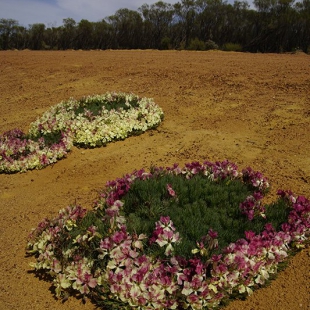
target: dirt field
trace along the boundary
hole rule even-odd
[[[240,169],[249,166],[264,173],[272,183],[271,199],[275,198],[276,189],[291,189],[297,194],[310,198],[310,57],[302,53],[282,55],[212,52],[158,51],[72,51],[61,52],[2,51],[0,55],[0,133],[15,128],[20,128],[27,132],[29,124],[51,106],[69,98],[113,91],[132,92],[138,95],[152,98],[164,109],[165,119],[157,130],[100,148],[88,150],[74,148],[67,158],[47,168],[20,174],[0,175],[0,310],[40,310],[44,309],[63,310],[94,310],[95,306],[89,300],[85,304],[73,297],[64,303],[55,299],[50,289],[50,283],[38,278],[30,270],[29,263],[34,259],[25,257],[25,247],[28,233],[45,217],[52,217],[62,208],[75,202],[90,209],[97,196],[97,192],[106,182],[143,167],[148,168],[152,165],[169,166],[176,162],[182,164],[193,161],[212,161],[228,159],[237,163]],[[224,310],[281,310],[310,309],[310,252],[308,247],[290,261],[289,265],[269,287],[258,290],[245,301],[234,301]]]

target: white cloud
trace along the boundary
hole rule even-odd
[[[35,0],[26,0],[22,1],[18,0],[0,0],[0,18],[4,18],[7,19],[11,18],[17,20],[21,25],[25,26],[36,23],[55,24],[59,25],[62,24],[62,19],[67,17],[66,12],[62,10],[54,4],[44,2]]]
[[[136,10],[140,7],[145,3],[153,4],[157,2],[158,0],[111,0],[57,0],[58,6],[67,11],[71,11],[75,15],[80,17],[80,19],[87,19],[90,21],[97,21],[114,14],[117,10],[123,8],[127,8],[132,10]],[[163,2],[175,3],[179,1],[168,0]]]
[[[67,17],[76,17],[77,22],[82,19],[86,19],[93,22],[101,20],[106,17],[114,14],[119,7],[119,2],[127,2],[125,1],[119,1],[93,0],[57,0],[57,5],[63,10],[71,13],[72,16]]]

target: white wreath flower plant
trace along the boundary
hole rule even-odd
[[[116,93],[105,93],[107,94],[84,97],[80,100],[71,99],[68,101],[62,102],[55,106],[46,112],[41,117],[31,124],[29,131],[31,135],[45,134],[55,131],[70,131],[72,135],[74,144],[78,146],[93,147],[104,145],[112,141],[124,139],[130,135],[141,133],[149,129],[155,128],[159,125],[163,118],[163,110],[149,98],[140,98],[134,94]]]
[[[7,132],[0,136],[0,173],[7,173],[22,172],[32,169],[40,169],[46,166],[54,163],[58,160],[66,156],[71,149],[73,145],[89,148],[103,146],[112,141],[123,140],[129,136],[142,133],[149,129],[154,129],[162,122],[164,114],[162,110],[151,98],[141,98],[133,94],[119,93],[107,93],[102,95],[87,96],[79,100],[72,99],[65,101],[53,106],[34,122],[30,124],[30,128],[28,134],[23,133],[20,129],[15,129]]]

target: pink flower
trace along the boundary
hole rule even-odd
[[[121,243],[122,241],[126,239],[127,235],[127,233],[123,230],[119,231],[117,231],[111,236],[111,240],[117,244]]]
[[[172,222],[170,221],[170,217],[168,216],[165,217],[163,216],[160,217],[160,222],[157,222],[160,227],[171,227]]]
[[[211,229],[209,229],[208,234],[212,239],[216,239],[218,237],[218,233],[215,231]]]
[[[170,184],[167,184],[167,188],[168,192],[171,197],[175,197],[176,195],[175,191],[173,190]]]
[[[245,235],[247,240],[250,241],[254,238],[256,234],[252,231],[245,231]]]

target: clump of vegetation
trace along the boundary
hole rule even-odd
[[[234,43],[227,43],[222,46],[222,50],[227,51],[241,52],[242,50],[242,46],[240,44]]]
[[[131,135],[139,134],[149,129],[155,128],[159,125],[163,118],[163,110],[149,98],[140,98],[134,94],[116,93],[107,93],[102,95],[88,96],[79,100],[71,99],[52,107],[39,118],[31,124],[29,132],[34,136],[49,133],[55,131],[70,131],[74,145],[81,147],[94,147],[103,146],[112,141],[124,139]]]
[[[77,146],[86,148],[103,146],[112,141],[124,139],[131,135],[136,135],[157,127],[163,119],[163,110],[149,98],[140,98],[134,94],[116,93],[107,93],[102,95],[88,96],[78,100],[72,99],[62,102],[57,105],[53,106],[40,117],[30,125],[29,131],[27,134],[18,129],[11,130],[0,136],[0,173],[7,173],[22,172],[32,169],[39,169],[51,164],[66,156],[71,149],[73,144]]]
[[[42,133],[35,135],[25,133],[19,129],[15,129],[4,133],[0,138],[0,173],[9,173],[22,172],[33,169],[39,169],[54,163],[58,160],[66,156],[72,145],[72,140],[70,134],[64,131],[55,131],[47,133]]]
[[[207,40],[205,44],[205,49],[208,50],[218,50],[219,48],[218,43],[217,45],[214,41],[210,40]]]
[[[199,38],[195,38],[191,40],[189,44],[187,49],[190,50],[198,50],[202,51],[206,49],[205,42],[201,40],[197,39]]]
[[[179,233],[180,242],[175,248],[175,254],[189,259],[192,255],[192,250],[207,236],[210,229],[217,232],[218,237],[217,250],[209,252],[208,259],[212,253],[218,253],[231,243],[244,237],[244,232],[251,230],[257,234],[262,231],[267,222],[265,216],[256,216],[250,220],[243,214],[244,209],[240,208],[248,196],[252,197],[253,185],[242,181],[242,179],[237,179],[232,182],[228,179],[213,181],[201,174],[196,175],[189,179],[178,175],[156,173],[147,180],[138,180],[133,183],[127,193],[122,199],[124,204],[121,214],[125,215],[128,232],[139,234],[145,233],[150,239],[154,230],[154,224],[162,215],[170,218]],[[284,207],[280,201],[276,203],[265,207],[268,220],[273,226],[278,228],[287,218],[289,209]],[[157,248],[156,256],[163,255],[162,249],[158,245],[149,249],[154,254]]]
[[[228,161],[220,162],[189,163],[182,168],[177,165],[168,168],[152,167],[150,172],[139,170],[107,183],[92,211],[88,211],[78,206],[70,206],[60,211],[58,216],[51,220],[45,219],[30,234],[26,252],[36,258],[32,266],[38,271],[44,271],[52,277],[57,297],[66,298],[71,294],[91,297],[99,306],[116,309],[188,309],[217,308],[233,297],[245,297],[268,282],[293,250],[305,247],[310,233],[310,202],[304,196],[295,196],[291,191],[278,191],[279,199],[274,203],[264,206],[261,199],[268,193],[269,182],[261,173],[248,168],[239,172],[236,165]]]

